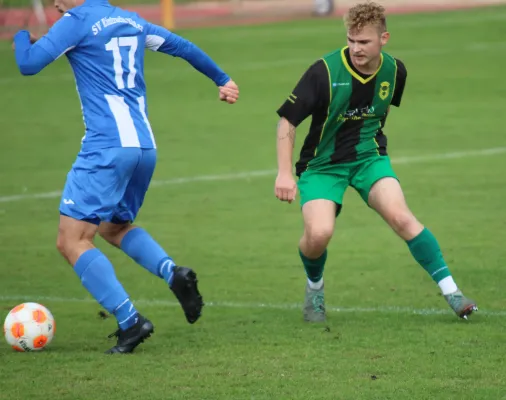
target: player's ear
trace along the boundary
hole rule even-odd
[[[390,33],[388,32],[383,32],[381,35],[381,45],[384,46],[386,45],[390,37]]]

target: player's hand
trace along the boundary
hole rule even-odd
[[[291,204],[295,200],[297,192],[297,185],[291,173],[286,174],[278,173],[275,183],[275,195],[278,199],[282,201],[286,201]]]
[[[219,89],[219,97],[221,101],[225,101],[230,104],[233,104],[238,100],[239,96],[239,89],[237,85],[233,80],[229,80],[224,86],[220,86]]]
[[[30,34],[30,43],[33,44],[39,39],[31,33]],[[15,50],[15,42],[13,42],[12,45],[12,49]]]

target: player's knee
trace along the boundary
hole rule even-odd
[[[83,247],[88,247],[93,245],[93,235],[91,235],[87,232],[77,231],[60,227],[56,241],[56,248],[64,258],[68,260],[75,253],[76,249]]]
[[[404,238],[414,236],[419,229],[421,224],[419,223],[412,213],[407,210],[394,213],[390,218],[390,224],[394,230],[397,234]]]
[[[65,250],[66,248],[65,243],[65,239],[62,234],[58,234],[56,242],[56,247],[59,252],[59,253],[65,257],[66,252]]]
[[[331,226],[321,225],[323,226],[311,226],[306,228],[305,235],[306,242],[309,248],[316,251],[324,250],[327,246],[333,234],[333,227]]]
[[[60,231],[57,237],[56,244],[57,249],[62,256],[67,259],[72,249],[76,245],[75,241],[73,241],[71,237]]]

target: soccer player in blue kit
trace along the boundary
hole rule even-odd
[[[67,177],[60,203],[60,217],[57,248],[66,260],[70,263],[86,289],[104,308],[115,316],[118,323],[117,344],[106,353],[130,353],[155,331],[153,324],[136,310],[127,293],[116,277],[113,266],[103,253],[93,245],[93,239],[97,232],[109,243],[117,247],[150,272],[166,282],[180,303],[188,322],[195,323],[200,316],[204,303],[198,289],[196,273],[190,268],[178,266],[159,244],[144,230],[132,224],[142,204],[155,168],[156,160],[156,143],[148,118],[144,72],[144,49],[161,52],[184,59],[219,86],[219,99],[233,105],[238,100],[239,90],[233,80],[217,66],[211,58],[194,44],[159,26],[149,23],[136,14],[111,5],[105,0],[86,0],[81,6],[76,3],[80,0],[54,0],[55,6],[63,16],[53,26],[45,36],[37,40],[27,31],[19,31],[14,38],[15,59],[22,75],[34,75],[61,56],[66,55],[74,73],[85,125],[85,133],[80,151]]]

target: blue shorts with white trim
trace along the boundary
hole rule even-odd
[[[61,214],[76,219],[98,224],[102,222],[122,223],[134,221],[142,205],[156,166],[156,149],[144,149],[130,147],[126,148],[109,148],[86,152],[81,151],[67,176],[67,180],[62,195],[59,209]]]

